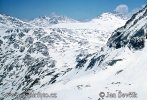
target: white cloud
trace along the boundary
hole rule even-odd
[[[144,8],[146,5],[147,4],[144,4],[140,7]]]
[[[124,4],[121,4],[117,6],[114,11],[115,11],[120,14],[127,14],[128,12],[128,6]]]

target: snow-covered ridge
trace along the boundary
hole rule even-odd
[[[99,16],[98,16],[90,21],[95,22],[97,22],[97,20],[101,20],[105,21],[112,20],[124,19],[126,19],[121,16],[117,15],[117,12],[116,14],[114,13],[106,12],[108,13],[103,13]]]
[[[2,14],[4,15],[0,14],[0,27],[4,27],[8,28],[11,27],[9,28],[14,27],[29,27],[30,26],[29,23],[23,21],[13,17],[9,16]]]
[[[127,20],[128,19],[124,19],[119,16],[115,15],[117,14],[109,13],[104,13],[98,17],[86,22],[69,23],[61,23],[54,25],[50,26],[53,28],[61,28],[76,29],[94,29],[101,30],[105,32],[112,32],[119,27],[124,25]]]
[[[37,26],[43,27],[47,27],[55,24],[64,23],[74,23],[79,22],[75,20],[67,17],[65,16],[59,16],[55,15],[57,16],[51,16],[49,17],[47,16],[35,18],[35,19],[28,22],[31,24]]]

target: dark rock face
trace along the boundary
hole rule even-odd
[[[119,61],[122,61],[122,59],[113,59],[115,60],[111,60],[106,63],[110,66],[112,66]]]
[[[75,67],[76,69],[81,69],[81,68],[86,67],[85,71],[87,71],[93,68],[95,65],[98,67],[105,59],[106,58],[106,55],[103,54],[98,56],[96,55],[96,56],[90,55],[90,54],[81,59],[80,59],[77,58],[77,64],[76,67]],[[88,62],[89,59],[87,58],[92,57],[89,62],[89,64],[87,66],[84,65]],[[96,64],[97,63],[97,65]],[[93,57],[92,56],[93,56]]]
[[[123,37],[123,33],[122,35],[121,32],[117,32],[110,38],[114,40],[113,41],[112,43],[108,42],[110,44],[108,45],[110,48],[113,47],[115,48],[118,49],[125,46],[126,45],[128,41],[127,42],[127,37]],[[112,41],[110,39],[107,41]]]
[[[24,52],[25,48],[24,46],[21,46],[19,51],[22,52]]]
[[[27,37],[25,41],[26,45],[30,45],[33,44],[34,39],[32,37],[28,37],[28,39]]]
[[[136,34],[134,34],[134,35],[130,40],[128,46],[131,50],[132,47],[132,49],[137,50],[143,49],[145,45],[145,34],[144,30],[140,29],[142,30],[138,30],[140,31],[136,32]]]
[[[92,58],[86,70],[91,69],[93,68],[96,62],[98,62],[98,64],[99,66],[104,59],[105,59],[105,55],[100,55],[100,56],[96,58]]]
[[[36,51],[42,53],[44,56],[48,56],[49,55],[47,46],[40,42],[38,42],[34,43],[29,49],[28,52],[30,53],[34,53]]]
[[[57,74],[52,77],[54,78],[50,78],[52,79],[48,82],[51,84],[55,83],[56,82],[56,78],[60,77],[59,76],[59,74]]]
[[[85,58],[76,62],[78,62],[78,65],[77,63],[76,68],[80,69],[80,68],[84,67],[84,65],[87,61],[87,59]]]
[[[144,29],[140,29],[140,30],[134,33],[133,35],[129,37],[128,35],[124,37],[123,34],[124,33],[116,32],[111,38],[107,43],[107,44],[110,48],[113,47],[117,49],[118,49],[122,47],[128,46],[130,49],[137,50],[144,48],[145,44],[145,41],[146,35],[144,31]]]
[[[80,54],[79,54],[76,59],[77,64],[76,67],[78,69],[82,68],[82,66],[83,68],[88,59],[87,58],[91,55],[85,55],[87,56]],[[82,59],[79,57],[84,57]]]
[[[0,40],[0,46],[4,43],[2,42],[4,41]]]

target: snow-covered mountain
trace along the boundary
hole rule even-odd
[[[91,55],[88,55],[78,60],[79,63],[75,66],[75,69],[73,69],[62,77],[63,78],[56,79],[57,83],[54,84],[44,88],[39,89],[39,92],[47,91],[47,93],[57,93],[57,97],[56,100],[70,100],[71,98],[77,100],[109,100],[114,99],[119,100],[123,99],[124,100],[146,100],[147,98],[147,84],[146,80],[147,72],[146,62],[147,56],[146,54],[147,50],[147,15],[147,6],[144,7],[144,8],[132,16],[130,20],[128,20],[124,26],[114,31],[112,35],[109,39],[105,47],[102,48],[101,51]],[[55,99],[51,98],[51,100]]]
[[[35,18],[34,20],[29,21],[30,24],[41,27],[48,27],[55,24],[64,23],[74,23],[79,22],[75,20],[67,17],[65,16],[58,16],[56,15],[54,16],[47,17],[47,16]]]
[[[109,13],[104,13],[98,17],[95,18],[89,21],[85,22],[67,23],[69,24],[65,23],[61,23],[54,25],[50,26],[53,28],[60,28],[75,29],[89,29],[94,30],[92,29],[100,30],[106,32],[112,32],[119,27],[124,25],[127,19],[125,19],[121,17],[116,15],[117,14]]]
[[[46,17],[42,19],[32,23],[28,22],[31,27],[22,26],[17,27],[17,24],[15,27],[1,28],[0,33],[0,76],[0,99],[8,100],[15,99],[21,95],[26,95],[30,93],[37,92],[57,93],[57,98],[49,98],[49,100],[55,99],[58,100],[70,100],[71,98],[77,100],[87,100],[92,99],[94,100],[101,99],[98,95],[100,91],[108,92],[106,91],[114,92],[118,89],[136,91],[143,96],[140,98],[146,98],[146,95],[143,95],[140,93],[146,93],[146,86],[143,78],[139,79],[142,75],[146,75],[144,65],[146,56],[144,54],[146,51],[145,40],[147,32],[146,28],[147,24],[146,22],[147,18],[147,6],[144,9],[133,15],[131,19],[125,24],[126,20],[114,14],[110,13],[105,13],[98,17],[88,22],[76,22],[69,23],[67,22],[61,23],[55,20],[51,26],[49,26],[48,22],[51,18]],[[140,64],[142,69],[138,75],[132,76],[134,74],[141,68],[137,68]],[[141,55],[137,60],[141,63],[136,62],[135,65],[130,65],[137,59],[132,59],[139,56],[137,55]],[[5,94],[9,93],[14,93],[17,92],[15,96],[9,96]],[[39,23],[43,21],[43,25],[37,24],[35,23]],[[41,99],[39,98],[30,98],[33,100]],[[137,86],[144,82],[142,87]],[[142,92],[138,90],[144,88]],[[129,77],[133,76],[131,81]],[[126,75],[125,80],[123,75]],[[138,98],[138,100],[144,100],[142,99]],[[105,47],[105,42],[107,44]],[[135,71],[132,69],[135,68]],[[118,27],[122,27],[118,29]],[[133,79],[137,78],[137,80]]]
[[[16,18],[2,14],[0,14],[0,28],[4,28],[17,27],[28,27],[31,26],[27,23]]]

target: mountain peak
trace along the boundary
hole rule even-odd
[[[102,15],[95,17],[97,18],[93,18],[96,19],[107,20],[120,19],[126,20],[128,19],[123,16],[121,16],[115,13],[111,12],[107,12],[105,13],[100,14]]]
[[[26,26],[30,26],[28,23],[24,22],[21,20],[14,17],[8,16],[10,15],[0,14],[0,23],[1,23],[3,27],[9,27],[7,26],[12,27],[17,27]]]
[[[52,15],[50,16],[45,16],[36,18],[28,23],[32,24],[36,26],[40,26],[45,27],[60,23],[68,23],[79,22],[75,20],[67,17],[65,16]]]

